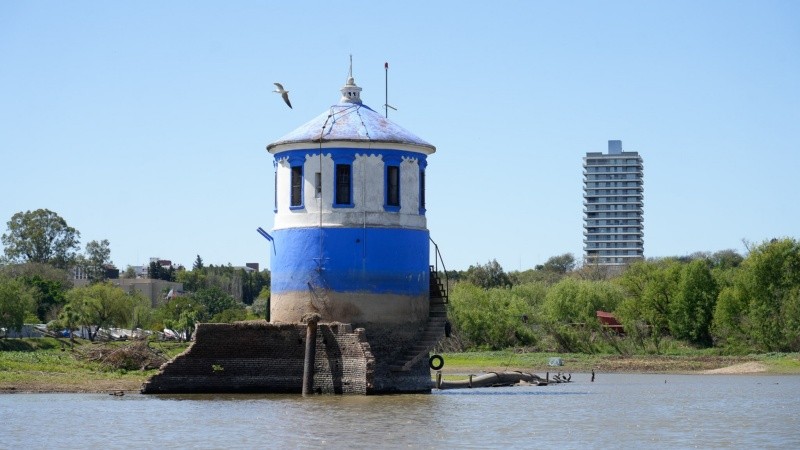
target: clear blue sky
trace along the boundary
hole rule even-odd
[[[15,1],[0,2],[0,229],[16,212],[48,207],[82,233],[82,241],[109,239],[114,263],[122,269],[157,256],[190,266],[198,253],[207,264],[269,263],[268,245],[254,229],[272,227],[273,163],[264,147],[336,103],[353,54],[355,78],[365,103],[378,111],[384,102],[384,62],[389,62],[389,103],[398,108],[388,117],[438,148],[429,159],[427,185],[428,226],[450,270],[496,259],[507,270],[524,270],[566,251],[582,257],[582,157],[589,151],[606,151],[608,139],[622,139],[624,150],[640,152],[645,166],[645,256],[656,257],[726,249],[744,250],[742,239],[758,242],[775,237],[800,237],[798,172],[800,168],[800,1],[758,1],[504,2],[420,1],[389,2]],[[289,88],[294,109],[288,109],[272,91],[275,80]]]

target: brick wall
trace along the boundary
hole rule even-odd
[[[305,324],[272,324],[261,320],[231,324],[199,324],[196,331],[195,342],[184,352],[165,365],[142,386],[142,393],[203,393],[224,392],[301,393],[306,329]],[[352,330],[351,324],[319,323],[317,333],[313,390],[319,393],[352,394],[367,394],[373,387],[375,361],[363,329]]]

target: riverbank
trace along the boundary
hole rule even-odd
[[[44,338],[0,340],[0,393],[26,392],[31,393],[48,393],[138,392],[143,382],[157,372],[157,366],[182,352],[189,344],[174,342],[126,342],[94,343],[79,339],[73,344],[66,339]]]
[[[31,392],[72,392],[76,393],[99,392],[115,393],[124,392],[138,392],[142,384],[157,371],[158,355],[168,360],[183,351],[189,344],[152,342],[142,348],[143,342],[137,348],[126,342],[105,343],[101,344],[80,341],[72,348],[66,340],[43,338],[37,339],[0,340],[0,393]],[[720,356],[701,353],[677,355],[635,355],[631,356],[566,354],[522,353],[509,350],[492,352],[444,353],[444,376],[454,376],[516,370],[537,374],[572,373],[645,373],[728,374],[734,373],[793,374],[800,375],[800,353],[777,353],[741,356]],[[551,358],[560,358],[563,366],[549,366]]]
[[[442,370],[443,374],[450,375],[513,370],[537,373],[589,373],[593,371],[597,373],[640,373],[705,374],[800,374],[800,353],[775,353],[738,356],[708,355],[701,352],[677,355],[606,355],[522,353],[510,351],[490,352],[444,353],[445,365]],[[563,366],[550,366],[552,358],[559,358]]]

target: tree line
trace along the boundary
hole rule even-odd
[[[545,263],[527,271],[507,272],[494,260],[459,271],[448,271],[450,298],[449,316],[455,336],[447,343],[459,349],[497,349],[521,347],[544,351],[663,353],[675,345],[717,349],[726,352],[800,351],[800,243],[791,237],[749,245],[744,257],[733,250],[642,260],[620,268],[588,264],[578,265],[570,253],[551,257]],[[115,327],[160,330],[168,327],[189,336],[198,322],[227,322],[257,317],[268,318],[270,271],[250,272],[230,266],[206,266],[199,254],[191,270],[152,268],[149,276],[183,283],[185,295],[154,304],[135,291],[126,291],[107,282],[100,268],[111,261],[108,240],[91,241],[80,254],[80,233],[50,210],[17,212],[7,224],[8,231],[1,236],[5,251],[0,261],[0,328],[20,328],[23,323],[44,322],[58,329]],[[624,327],[623,336],[599,323],[597,311],[612,312]],[[73,287],[70,267],[81,266],[90,274],[88,286]]]
[[[163,268],[157,264],[151,264],[149,278],[183,282],[184,294],[166,301],[166,291],[155,304],[134,289],[125,290],[108,281],[105,266],[110,264],[110,246],[107,240],[88,242],[84,253],[80,253],[80,233],[54,212],[42,209],[16,213],[7,224],[8,231],[1,236],[4,250],[0,263],[0,328],[20,329],[24,323],[48,323],[49,327],[59,330],[86,329],[93,340],[100,328],[139,328],[158,331],[168,327],[188,337],[198,322],[228,322],[268,316],[270,275],[268,271],[248,271],[230,266],[206,266],[198,255],[192,270]],[[74,287],[73,281],[76,268],[86,275],[89,285]],[[123,276],[136,277],[130,266]]]
[[[578,268],[571,254],[552,257],[547,263],[532,270],[506,273],[496,261],[472,266],[466,271],[447,273],[451,283],[449,315],[455,332],[450,344],[462,349],[497,349],[523,347],[541,351],[648,353],[662,353],[674,346],[715,349],[731,353],[800,351],[800,243],[790,238],[770,240],[750,247],[745,257],[730,249],[714,253],[698,253],[685,257],[658,258],[638,261],[616,271],[609,267],[586,264]],[[612,312],[625,328],[622,336],[604,325],[597,319],[597,311]]]

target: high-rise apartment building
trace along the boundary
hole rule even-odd
[[[584,261],[589,264],[612,265],[624,265],[643,257],[643,162],[639,153],[622,151],[622,141],[611,139],[608,143],[608,153],[596,152],[588,152],[583,160],[584,190]]]

